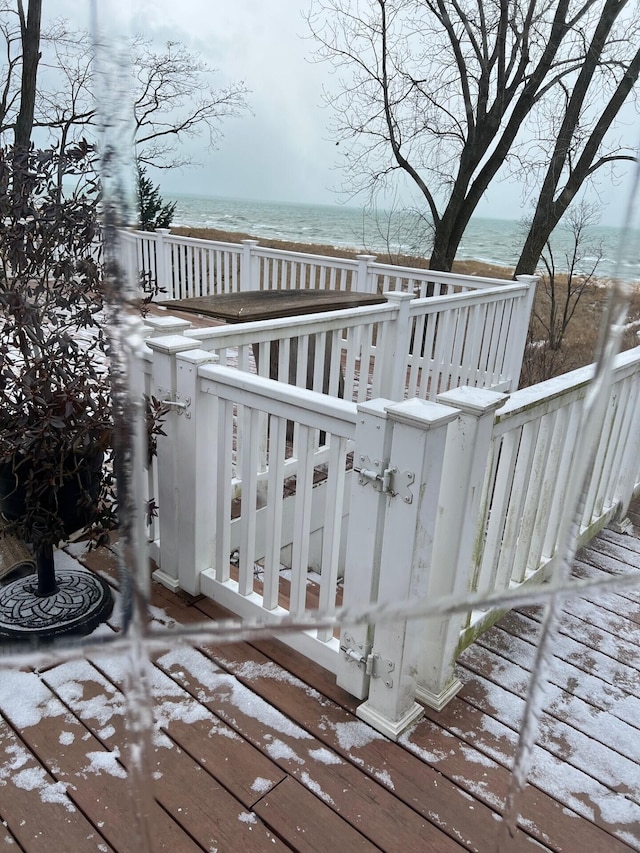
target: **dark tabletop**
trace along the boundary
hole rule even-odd
[[[275,289],[266,291],[249,291],[173,300],[161,303],[169,309],[174,308],[213,317],[231,323],[238,323],[280,318],[284,317],[379,304],[386,302],[385,296],[369,293],[320,289],[313,290]]]

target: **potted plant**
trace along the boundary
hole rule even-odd
[[[93,148],[84,141],[60,153],[56,149],[20,151],[0,148],[0,509],[5,519],[4,532],[19,537],[31,545],[36,555],[37,583],[24,579],[2,589],[0,596],[0,636],[54,636],[61,632],[86,633],[111,612],[112,602],[108,586],[95,575],[70,579],[80,612],[90,598],[88,613],[68,613],[61,602],[71,597],[66,587],[58,602],[51,598],[60,594],[62,581],[53,564],[53,547],[79,528],[87,528],[97,541],[115,520],[110,458],[113,432],[107,337],[104,332],[105,307],[100,258],[99,188],[93,165]],[[27,601],[25,607],[58,614],[51,625],[43,614],[25,626],[14,626],[16,597],[40,599]]]

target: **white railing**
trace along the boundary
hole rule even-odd
[[[160,510],[153,551],[160,566],[155,577],[171,588],[206,594],[245,618],[276,619],[286,614],[300,617],[308,610],[335,608],[339,575],[343,569],[350,480],[347,457],[355,433],[356,404],[210,363],[213,356],[200,349],[180,350],[187,338],[176,337],[151,339],[151,390],[176,402],[165,426],[167,435],[158,437],[158,457],[150,490],[157,490]],[[332,632],[320,629],[290,639],[294,646],[335,672],[339,646]],[[307,573],[313,570],[316,596],[307,601]],[[173,371],[175,386],[172,392],[158,384]],[[234,481],[242,481],[241,498],[234,498]],[[236,446],[241,434],[245,451],[239,459]],[[295,441],[287,441],[291,423],[295,424]],[[263,447],[266,424],[268,441]]]
[[[458,387],[439,396],[437,403],[416,399],[393,403],[380,399],[357,403],[211,362],[218,357],[193,337],[179,334],[150,338],[145,362],[150,392],[172,403],[164,437],[158,437],[158,459],[149,484],[160,505],[156,546],[161,565],[156,577],[170,587],[206,593],[243,616],[262,614],[265,619],[332,607],[337,601],[336,579],[343,574],[344,604],[391,603],[420,594],[433,603],[443,597],[471,592],[490,595],[523,584],[541,584],[557,556],[559,508],[565,497],[578,423],[592,369],[587,368],[510,395],[471,387]],[[341,685],[365,700],[360,716],[394,737],[416,710],[412,696],[440,708],[460,687],[454,676],[455,656],[500,615],[497,610],[477,610],[472,613],[431,619],[406,626],[362,626],[342,632],[339,643],[330,631],[305,633],[290,642],[337,674]],[[640,488],[640,351],[639,347],[617,357],[605,422],[583,505],[580,541],[585,542],[612,520],[620,520]],[[316,598],[306,595],[308,568],[316,569]],[[392,666],[396,676],[370,679],[383,666]],[[234,492],[234,477],[242,482],[240,503]],[[182,324],[169,318],[157,322],[165,332],[171,322]],[[407,678],[415,683],[415,693],[406,690]],[[230,565],[232,554],[238,553],[237,568]]]
[[[399,401],[409,397],[434,400],[438,394],[458,385],[486,386],[501,391],[517,387],[532,293],[528,283],[514,283],[500,288],[414,300],[410,294],[389,293],[387,304],[284,319],[184,331],[194,345],[213,354],[222,366],[231,364],[240,370],[357,403],[377,398]],[[251,446],[246,443],[241,419],[234,421],[234,497],[240,496],[243,449],[252,447],[260,472],[266,472],[267,420],[263,417],[260,441],[253,434]],[[186,323],[165,318],[148,320],[162,331],[185,329]],[[295,474],[295,454],[288,463],[288,475]],[[322,452],[323,434],[318,434],[318,454]],[[297,432],[289,428],[295,448]],[[184,349],[189,341],[176,344]],[[168,388],[168,379],[159,385]]]
[[[543,582],[558,557],[558,530],[569,477],[575,458],[576,438],[585,398],[594,369],[591,365],[514,393],[496,415],[483,491],[483,500],[476,530],[478,545],[470,579],[470,589],[480,593],[499,592],[519,585]],[[640,347],[618,355],[614,371],[606,415],[581,513],[578,545],[584,545],[614,518],[625,515],[630,501],[640,487]],[[470,613],[464,631],[466,645],[501,614],[484,611]]]
[[[354,260],[265,248],[252,239],[238,243],[224,243],[174,235],[166,228],[154,232],[122,231],[123,262],[131,280],[137,281],[141,272],[147,273],[160,288],[166,300],[253,290],[288,289],[324,289],[378,293],[389,291],[410,293],[415,297],[440,296],[504,286],[505,280],[486,277],[469,276],[377,263],[373,255],[359,255]]]
[[[437,394],[459,385],[470,385],[511,391],[518,385],[533,290],[531,282],[517,282],[486,290],[413,300],[410,294],[386,293],[387,304],[298,317],[194,330],[185,333],[198,338],[202,348],[215,353],[224,365],[231,357],[240,369],[357,402],[382,396],[397,401],[410,397],[435,400]]]

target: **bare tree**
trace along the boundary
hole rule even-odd
[[[21,72],[22,54],[22,42],[18,12],[9,0],[0,0],[0,36],[4,50],[2,63],[0,67],[0,78],[2,85],[0,96],[0,135],[13,129],[13,123],[19,102],[20,88],[18,78]]]
[[[66,151],[69,144],[78,141],[80,136],[86,134],[88,125],[92,125],[95,114],[95,101],[92,91],[92,50],[88,40],[83,33],[68,31],[64,22],[58,22],[54,30],[49,32],[46,37],[47,47],[41,62],[41,79],[46,79],[46,85],[39,86],[36,95],[36,117],[33,128],[45,129],[61,153]],[[67,167],[66,158],[60,157],[58,161],[58,189],[62,190],[62,179]]]
[[[161,51],[156,51],[148,40],[138,36],[132,42],[132,138],[138,162],[160,168],[169,168],[194,164],[193,154],[180,148],[187,139],[205,135],[207,148],[214,147],[222,135],[222,125],[225,119],[240,115],[247,108],[246,97],[248,92],[242,81],[216,87],[214,83],[217,72],[196,54],[178,42],[169,42]],[[64,21],[56,21],[41,34],[42,54],[40,80],[36,91],[34,77],[31,127],[48,131],[53,141],[64,149],[67,144],[88,133],[95,120],[92,51],[88,34],[69,30]],[[24,88],[24,78],[27,73],[27,57],[21,32],[40,33],[40,21],[25,19],[23,28],[22,0],[0,0],[0,39],[4,39],[3,85],[0,91],[0,132],[13,131],[15,138],[21,113],[28,108],[28,90]],[[33,68],[32,58],[33,50],[29,47],[29,69]]]
[[[162,52],[156,52],[148,40],[138,37],[133,44],[135,145],[138,162],[160,168],[172,168],[193,163],[192,156],[180,150],[180,146],[186,139],[205,134],[209,148],[213,148],[222,135],[221,124],[226,118],[238,116],[247,108],[246,97],[248,91],[242,81],[215,89],[210,81],[215,72],[209,65],[179,42],[168,42]]]
[[[558,114],[561,118],[537,200],[534,215],[514,274],[533,273],[542,251],[550,235],[587,179],[604,166],[623,159],[632,160],[634,155],[612,148],[605,148],[603,143],[621,108],[635,87],[640,73],[640,51],[636,29],[633,43],[627,42],[621,31],[614,26],[627,0],[611,0],[605,3],[589,44],[586,56],[572,88],[563,85],[559,87],[560,107]],[[610,61],[606,59],[607,49],[610,44],[615,44]],[[611,72],[603,79],[604,70]],[[622,26],[631,22],[622,19]],[[575,229],[575,218],[570,225]]]
[[[589,285],[593,283],[597,269],[603,256],[602,242],[589,239],[588,229],[598,221],[598,208],[583,201],[568,211],[566,223],[569,241],[569,249],[562,253],[563,259],[558,267],[557,254],[548,240],[541,257],[544,268],[538,287],[539,292],[533,316],[546,336],[546,346],[553,351],[559,350],[562,346],[568,326],[574,316],[579,303]]]
[[[376,193],[402,173],[423,197],[435,227],[430,266],[435,269],[450,269],[465,228],[487,188],[505,164],[527,171],[551,158],[554,178],[581,147],[585,167],[573,170],[572,196],[597,167],[629,153],[616,148],[603,154],[605,134],[637,80],[639,14],[626,0],[371,0],[317,0],[307,21],[318,46],[318,58],[330,61],[341,74],[335,94],[327,94],[335,116],[332,130],[345,155],[346,191]],[[561,138],[568,157],[550,155],[546,144]],[[561,108],[566,117],[552,137],[548,124]],[[533,218],[541,234],[542,215]],[[539,249],[544,245],[554,225],[550,227]]]

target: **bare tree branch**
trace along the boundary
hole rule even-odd
[[[616,115],[636,85],[635,56],[640,35],[640,10],[627,0],[370,0],[315,0],[307,21],[317,45],[317,59],[331,63],[340,75],[328,100],[334,116],[331,128],[345,163],[345,189],[351,196],[365,189],[370,195],[393,186],[397,172],[405,173],[421,196],[435,225],[431,266],[449,270],[468,221],[493,180],[508,167],[525,172],[527,184],[540,193],[549,167],[558,179],[558,195],[549,196],[561,215],[586,179],[603,165],[626,158],[629,154],[606,140]]]
[[[199,56],[178,42],[170,42],[158,51],[150,42],[139,35],[132,42],[132,63],[134,83],[132,113],[133,140],[139,162],[160,168],[194,165],[193,154],[182,147],[185,140],[205,135],[205,149],[214,148],[222,136],[224,121],[248,110],[246,99],[248,91],[242,82],[214,86],[218,73]],[[92,52],[88,33],[71,31],[64,21],[58,21],[41,35],[42,54],[38,87],[34,94],[33,127],[48,130],[53,143],[61,145],[61,150],[90,130],[95,120]],[[0,133],[16,128],[17,110],[25,102],[19,77],[24,65],[21,32],[29,24],[20,0],[0,0],[0,40],[4,38],[6,59],[1,69],[4,74],[0,98]]]
[[[168,42],[162,52],[156,52],[148,40],[138,36],[134,41],[133,56],[136,84],[133,107],[135,125],[134,140],[138,162],[162,168],[169,168],[192,163],[191,156],[180,152],[180,145],[185,139],[205,134],[208,140],[206,148],[213,149],[223,134],[221,126],[225,119],[238,116],[247,109],[246,98],[248,91],[242,82],[214,88],[211,81],[215,72],[209,65],[179,42]]]

